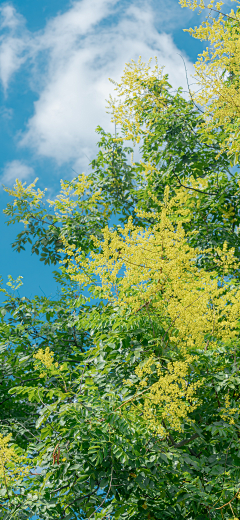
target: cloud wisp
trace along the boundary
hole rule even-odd
[[[17,72],[26,60],[29,54],[29,48],[31,45],[31,41],[26,31],[24,18],[18,13],[12,5],[6,4],[0,8],[0,28],[1,32],[0,41],[0,76],[4,91],[6,93],[8,85],[14,73]]]
[[[10,162],[9,162],[4,166],[3,171],[1,178],[1,183],[4,185],[12,185],[15,181],[17,179],[22,181],[27,179],[32,176],[34,172],[33,168],[18,160],[14,160]]]
[[[165,72],[169,74],[169,79],[174,89],[182,85],[186,88],[184,64],[170,34],[159,32],[156,26],[154,9],[147,0],[143,0],[141,5],[133,0],[127,3],[116,0],[77,0],[65,13],[60,14],[48,21],[44,29],[35,33],[28,32],[22,18],[8,3],[0,9],[3,35],[1,39],[0,78],[6,92],[9,83],[14,81],[14,75],[24,63],[29,68],[30,88],[38,93],[38,100],[34,102],[34,110],[19,138],[19,145],[34,151],[36,155],[53,159],[60,165],[70,161],[76,164],[85,156],[91,156],[96,140],[94,129],[99,124],[110,130],[110,118],[105,113],[105,100],[114,87],[109,83],[108,78],[119,79],[125,64],[132,59],[137,60],[140,54],[146,62],[151,57],[157,56],[160,65],[165,65]],[[189,76],[193,71],[193,66],[185,55]]]

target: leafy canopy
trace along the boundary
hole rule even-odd
[[[239,100],[239,74],[240,40],[239,34],[240,24],[240,17],[239,2],[236,0],[236,10],[233,9],[228,13],[222,11],[223,2],[216,2],[213,0],[208,4],[203,1],[180,0],[181,7],[188,7],[193,10],[198,9],[201,11],[207,9],[209,13],[205,21],[198,27],[187,31],[195,38],[209,42],[209,46],[199,55],[195,66],[197,83],[200,88],[196,94],[192,94],[195,101],[204,107],[204,119],[203,132],[204,138],[207,142],[211,143],[216,127],[222,133],[221,144],[221,150],[226,150],[229,156],[234,160],[234,164],[238,164],[239,149],[240,145],[239,130]]]
[[[120,83],[116,85],[118,100],[110,99],[112,117],[122,129],[122,134],[113,136],[100,129],[99,153],[93,162],[91,175],[62,182],[59,196],[53,201],[46,201],[44,192],[35,188],[35,183],[27,187],[18,181],[8,192],[13,198],[5,210],[11,224],[23,220],[24,228],[12,246],[20,251],[29,240],[33,253],[41,254],[41,260],[58,266],[55,276],[61,285],[61,293],[51,300],[46,297],[21,298],[16,295],[17,282],[10,280],[11,290],[1,308],[0,461],[0,519],[28,519],[37,514],[43,520],[93,518],[129,520],[160,519],[233,519],[240,515],[239,386],[240,351],[239,346],[239,174],[231,171],[229,157],[222,146],[230,127],[213,125],[209,140],[204,137],[205,120],[192,101],[185,100],[180,89],[175,94],[158,65],[152,69],[140,61],[127,65]],[[124,139],[134,141],[140,145],[141,161],[133,162],[132,148],[124,146]],[[119,222],[110,226],[110,220],[115,214]]]

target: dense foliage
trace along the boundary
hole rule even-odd
[[[218,2],[211,0],[209,4],[205,4],[204,0],[180,0],[181,7],[188,7],[193,10],[198,9],[200,13],[207,10],[207,17],[199,27],[192,28],[187,31],[195,38],[206,41],[209,45],[199,56],[195,66],[197,83],[200,87],[196,94],[192,93],[193,97],[196,102],[200,102],[204,108],[204,116],[203,133],[207,141],[211,143],[215,129],[224,129],[221,141],[221,150],[226,150],[233,163],[238,163],[238,159],[240,147],[239,134],[239,64],[240,50],[239,27],[240,17],[239,0],[234,0],[237,5],[236,10],[231,9],[230,13],[226,12],[227,8],[222,1]]]
[[[116,89],[117,101],[110,99],[111,116],[121,129],[121,135],[109,135],[99,128],[99,150],[89,175],[62,182],[60,194],[53,201],[45,200],[45,193],[35,187],[36,182],[27,187],[18,181],[8,192],[13,199],[5,210],[9,224],[23,221],[24,227],[12,247],[22,251],[28,241],[44,263],[56,265],[54,275],[62,290],[55,300],[37,296],[31,300],[17,296],[16,286],[22,282],[10,280],[11,290],[5,292],[5,300],[1,307],[0,386],[0,519],[30,519],[35,515],[42,520],[92,518],[129,520],[160,519],[236,519],[240,514],[239,384],[240,347],[239,326],[240,304],[239,268],[240,254],[239,231],[239,208],[240,181],[238,171],[232,172],[229,155],[222,144],[228,139],[229,126],[213,125],[208,140],[204,116],[193,101],[184,99],[181,88],[175,94],[157,63],[154,69],[140,61],[128,64]],[[141,160],[134,162],[132,148],[125,145],[128,140],[139,144]]]

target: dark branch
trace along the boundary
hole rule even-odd
[[[99,484],[97,488],[98,489],[93,489],[95,490],[85,495],[81,496],[78,497],[71,502],[65,507],[63,515],[60,517],[63,518],[65,517],[65,513],[68,508],[74,503],[77,501],[80,501],[86,498],[88,498],[98,491],[99,487]]]
[[[199,437],[199,433],[198,435],[197,433],[193,435],[188,439],[186,439],[178,443],[174,443],[174,446],[177,447],[181,447],[185,445],[190,443],[191,442],[195,439]]]

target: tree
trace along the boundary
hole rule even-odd
[[[116,87],[119,98],[116,105],[112,99],[110,105],[113,120],[122,127],[123,137],[106,134],[101,128],[96,129],[100,133],[99,152],[95,160],[91,162],[92,172],[88,178],[93,183],[87,187],[90,194],[101,189],[101,201],[85,213],[83,201],[63,215],[59,214],[55,216],[52,210],[53,206],[40,205],[44,199],[44,193],[38,201],[25,190],[16,195],[16,205],[9,204],[5,212],[10,218],[8,223],[25,221],[25,229],[18,235],[13,247],[20,252],[27,241],[32,241],[32,252],[39,254],[43,262],[56,264],[61,258],[60,250],[62,246],[59,236],[60,232],[74,244],[90,250],[92,246],[90,235],[99,234],[102,227],[107,224],[110,214],[118,216],[119,222],[125,224],[130,214],[136,223],[140,223],[136,215],[135,208],[149,209],[149,202],[148,190],[153,191],[158,200],[163,200],[165,187],[169,186],[171,196],[180,186],[188,195],[186,203],[191,205],[192,220],[183,226],[186,232],[192,229],[197,231],[196,235],[191,237],[191,245],[205,249],[228,242],[229,246],[235,248],[236,256],[240,256],[238,228],[240,223],[238,207],[239,195],[239,173],[231,170],[230,159],[227,154],[221,150],[222,135],[217,128],[209,145],[202,135],[203,114],[196,107],[192,101],[185,101],[180,88],[177,93],[173,93],[167,79],[162,77],[162,71],[157,67],[151,73],[149,66],[140,61],[127,66],[120,83]],[[124,146],[124,139],[132,138],[141,142],[141,162],[135,163],[131,160],[132,148]],[[73,194],[80,180],[76,180],[67,184]],[[161,102],[158,102],[158,92],[162,87]],[[151,208],[155,204],[151,199]]]
[[[122,125],[123,134],[127,140],[131,138],[136,141],[142,140],[142,159],[140,164],[136,164],[136,170],[145,180],[145,184],[139,195],[138,207],[149,209],[149,201],[148,191],[154,192],[158,200],[162,200],[166,185],[170,187],[170,193],[174,195],[176,188],[182,187],[186,195],[186,203],[191,205],[191,220],[183,226],[186,231],[194,229],[198,232],[191,239],[191,245],[206,248],[218,245],[223,245],[226,240],[239,256],[239,238],[238,234],[239,220],[238,202],[239,196],[239,173],[231,171],[229,158],[227,154],[221,150],[222,132],[217,128],[212,130],[212,138],[209,144],[202,134],[203,116],[191,99],[187,102],[182,96],[181,88],[176,94],[172,93],[166,77],[156,63],[155,69],[150,72],[150,64],[146,65],[139,59],[138,63],[133,62],[127,65],[120,82],[116,84],[117,100],[110,99],[110,107],[113,114],[113,121]],[[150,198],[150,208],[155,203]]]
[[[216,130],[215,143],[209,145],[202,139],[201,118],[192,102],[187,102],[180,93],[172,94],[167,79],[156,70],[152,73],[141,62],[129,66],[123,78],[128,90],[118,106],[111,101],[112,116],[123,125],[123,137],[106,134],[101,130],[100,150],[90,176],[62,183],[60,196],[46,206],[43,192],[19,183],[9,192],[14,198],[5,211],[12,222],[23,220],[26,227],[13,246],[21,249],[28,239],[33,240],[33,253],[42,248],[41,257],[44,262],[63,263],[55,275],[62,286],[62,294],[54,301],[36,297],[31,301],[7,295],[1,310],[3,343],[1,355],[3,371],[1,390],[1,425],[4,449],[15,472],[30,465],[29,473],[9,488],[2,479],[1,518],[28,518],[37,513],[41,519],[78,518],[162,519],[231,518],[239,514],[239,345],[238,212],[231,213],[226,206],[236,204],[239,186],[237,174],[230,176],[228,154],[220,154],[221,138]],[[132,148],[124,148],[124,138],[130,137],[141,142],[142,160],[136,164],[127,160]],[[120,224],[110,229],[106,226],[112,214],[118,214]],[[12,449],[21,449],[21,461],[14,460]],[[17,447],[11,448],[10,433]],[[11,469],[5,462],[5,473]]]
[[[206,141],[210,143],[214,140],[214,136],[216,128],[220,130],[221,135],[221,150],[227,151],[235,165],[238,163],[239,149],[240,144],[239,137],[239,67],[240,47],[239,28],[240,17],[239,2],[237,1],[237,7],[235,11],[233,9],[228,13],[222,13],[223,2],[219,2],[211,1],[207,6],[203,0],[197,1],[180,0],[181,7],[188,7],[193,10],[199,8],[200,12],[205,9],[210,10],[207,18],[200,26],[188,31],[193,37],[202,40],[209,42],[210,46],[199,56],[195,66],[197,82],[200,88],[200,92],[193,94],[194,100],[204,107],[204,116],[203,133]]]

